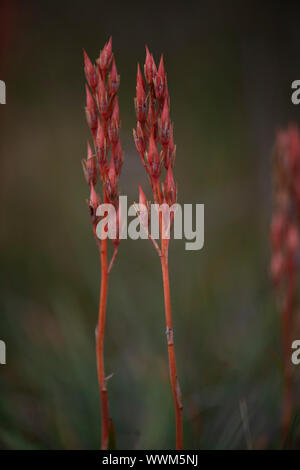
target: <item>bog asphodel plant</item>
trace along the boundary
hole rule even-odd
[[[177,201],[177,190],[173,175],[176,148],[173,138],[173,124],[170,119],[170,101],[167,82],[167,78],[164,67],[163,55],[161,57],[158,70],[153,57],[146,45],[146,58],[144,68],[144,73],[147,90],[139,65],[137,69],[137,78],[135,106],[137,121],[137,127],[133,132],[136,147],[148,176],[155,203],[162,208],[159,219],[160,231],[160,245],[149,235],[157,251],[161,261],[164,296],[167,345],[168,347],[169,371],[175,411],[176,433],[176,449],[182,449],[182,403],[180,387],[178,382],[175,356],[173,326],[171,308],[170,283],[169,279],[168,258],[170,223],[175,212],[169,210]],[[148,208],[150,203],[139,184],[139,203],[138,210],[142,212],[142,207]],[[148,227],[149,221],[147,218],[145,230],[149,233]]]
[[[287,130],[278,132],[273,159],[273,195],[274,205],[271,226],[271,239],[272,249],[271,272],[278,299],[281,316],[282,346],[284,374],[284,385],[282,423],[283,438],[286,439],[290,427],[293,410],[293,372],[291,360],[292,330],[293,317],[296,309],[295,300],[296,302],[299,252],[300,183],[300,133],[297,125],[290,125]]]
[[[109,410],[107,392],[107,379],[104,369],[104,337],[109,274],[117,254],[120,241],[118,221],[120,217],[116,217],[116,237],[112,241],[114,249],[111,261],[108,265],[108,239],[104,237],[98,238],[96,228],[100,218],[97,214],[97,208],[101,202],[113,204],[118,215],[119,209],[119,196],[118,183],[123,161],[123,153],[120,142],[119,133],[120,126],[118,98],[117,94],[120,81],[112,51],[112,42],[111,37],[100,53],[99,57],[94,65],[84,50],[84,66],[86,81],[86,106],[85,110],[88,125],[91,131],[93,146],[88,142],[87,147],[87,159],[82,161],[85,177],[90,189],[89,208],[93,231],[100,256],[101,268],[101,280],[98,324],[96,330],[96,347],[97,367],[101,404],[102,426],[101,449],[107,449],[109,444],[109,437],[113,425],[109,415]],[[98,181],[101,189],[101,197],[95,188]],[[104,225],[102,230],[107,230]]]
[[[94,65],[84,51],[84,64],[86,80],[86,117],[92,135],[93,147],[88,142],[87,151],[87,159],[83,161],[84,174],[90,189],[89,207],[94,235],[100,255],[101,265],[101,276],[99,316],[96,332],[96,349],[98,376],[101,400],[102,428],[101,449],[108,449],[112,422],[109,415],[107,391],[107,378],[105,378],[103,349],[109,274],[117,254],[120,241],[121,232],[118,182],[123,162],[123,154],[119,138],[120,120],[117,94],[120,82],[112,51],[112,43],[111,38],[104,47]],[[135,143],[149,178],[155,202],[159,208],[160,245],[149,234],[149,219],[144,217],[141,208],[145,207],[147,215],[150,204],[139,184],[139,204],[137,208],[142,225],[153,243],[161,261],[165,307],[166,334],[168,349],[170,378],[175,410],[176,432],[176,449],[182,449],[182,402],[176,367],[172,318],[168,261],[169,235],[174,216],[174,208],[177,198],[177,190],[173,175],[176,148],[173,139],[173,125],[170,119],[170,100],[162,56],[157,70],[153,57],[146,46],[146,60],[144,68],[147,90],[139,65],[138,67],[135,106],[137,118],[137,127],[134,131]],[[98,233],[100,214],[106,217],[107,213],[98,212],[99,204],[113,204],[115,211],[115,237],[111,238],[114,249],[111,261],[108,266],[108,237]],[[100,182],[101,196],[96,189],[96,182]],[[107,232],[108,226],[101,224],[101,230]]]

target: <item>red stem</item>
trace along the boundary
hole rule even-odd
[[[170,286],[169,280],[168,259],[168,240],[162,238],[162,249],[161,262],[163,279],[163,283],[165,307],[166,333],[168,346],[169,368],[170,378],[174,403],[176,427],[176,449],[181,450],[183,445],[182,443],[183,439],[182,410],[183,408],[182,404],[180,387],[178,382],[175,355],[173,331],[171,309]]]
[[[107,238],[101,240],[100,254],[101,264],[101,280],[100,295],[99,312],[98,323],[96,333],[96,349],[97,365],[98,379],[100,391],[101,408],[102,416],[102,425],[101,448],[103,450],[108,450],[110,423],[108,401],[104,365],[104,338],[105,326],[106,310],[108,286],[108,274],[107,251]],[[99,247],[99,240],[98,245]]]

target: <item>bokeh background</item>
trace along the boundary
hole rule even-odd
[[[271,153],[276,130],[292,121],[300,123],[300,108],[291,104],[291,81],[300,78],[299,4],[295,2],[259,1],[130,2],[110,1],[35,1],[0,0],[0,78],[7,84],[7,105],[0,105],[0,185],[1,207],[0,242],[0,338],[7,344],[7,364],[0,367],[0,449],[99,449],[100,417],[94,346],[94,334],[98,308],[99,262],[85,200],[88,194],[80,163],[85,154],[89,131],[86,124],[82,48],[94,59],[111,34],[121,82],[120,105],[125,159],[120,188],[133,201],[137,199],[137,182],[141,182],[150,194],[145,174],[131,138],[135,120],[133,103],[137,61],[144,62],[144,47],[147,43],[157,60],[163,51],[168,78],[177,147],[176,172],[180,203],[205,203],[205,248],[198,252],[185,252],[184,241],[172,241],[170,252],[171,285],[178,368],[184,402],[184,442],[187,449],[281,448],[280,425],[282,382],[279,315],[269,275],[269,224],[271,213]],[[168,373],[160,265],[150,241],[123,241],[111,276],[105,349],[107,374],[115,373],[109,384],[110,410],[115,423],[118,449],[166,449],[174,447],[174,420]],[[299,370],[295,369],[295,423],[299,404]],[[300,339],[300,314],[295,313],[293,339]],[[300,448],[298,428],[293,428],[292,446]],[[241,405],[250,427],[250,445],[241,413]]]

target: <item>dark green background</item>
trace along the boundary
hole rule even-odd
[[[136,116],[133,107],[137,61],[143,64],[145,43],[157,59],[164,52],[177,150],[175,171],[181,203],[205,203],[205,248],[198,252],[185,252],[184,241],[173,241],[170,250],[171,285],[178,369],[184,401],[184,447],[195,449],[247,448],[240,412],[240,401],[246,400],[253,447],[258,448],[279,448],[282,380],[279,315],[269,277],[269,224],[271,213],[271,174],[270,157],[276,130],[292,120],[300,122],[300,109],[291,104],[291,81],[300,78],[299,6],[295,2],[257,1],[242,2],[222,1],[168,2],[64,1],[24,2],[0,1],[1,78],[7,84],[7,104],[0,107],[0,192],[1,202],[0,247],[0,338],[7,343],[7,365],[0,367],[0,447],[12,449],[98,449],[100,441],[100,415],[94,347],[94,333],[98,308],[99,262],[85,200],[89,196],[79,160],[84,157],[89,133],[84,114],[83,47],[94,60],[111,34],[121,83],[120,91],[121,135],[125,156],[120,189],[132,202],[138,198],[137,183],[141,182],[150,197],[146,176],[131,138]],[[110,281],[105,352],[107,374],[115,373],[109,384],[110,410],[116,426],[118,448],[166,449],[174,447],[174,416],[168,373],[160,263],[150,241],[123,241]],[[300,313],[295,311],[293,338],[300,339]],[[295,417],[299,403],[299,371],[295,374]],[[300,447],[296,428],[293,432],[293,447]]]

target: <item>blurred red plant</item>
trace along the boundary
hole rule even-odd
[[[282,344],[284,375],[284,387],[282,421],[283,438],[287,439],[293,412],[293,372],[291,360],[292,328],[293,315],[295,310],[296,290],[296,283],[298,272],[299,248],[300,188],[300,135],[298,126],[291,124],[286,131],[280,130],[277,135],[273,160],[273,199],[274,203],[271,227],[271,244],[272,248],[271,271],[272,278],[277,294],[281,316]]]
[[[177,189],[173,175],[173,171],[176,149],[173,138],[173,124],[170,119],[170,101],[167,83],[167,78],[164,67],[163,55],[161,57],[158,70],[153,57],[146,45],[146,58],[144,68],[145,79],[148,86],[147,90],[139,65],[137,69],[137,79],[135,105],[137,120],[137,128],[133,130],[135,144],[140,156],[143,165],[146,170],[152,190],[155,203],[160,205],[165,204],[170,208],[177,201]],[[172,322],[170,288],[168,262],[169,239],[165,236],[170,227],[164,227],[164,214],[160,211],[160,226],[161,244],[160,248],[150,234],[147,227],[148,236],[153,243],[160,257],[162,270],[165,307],[166,332],[168,349],[170,378],[174,403],[176,423],[176,449],[182,449],[182,403],[180,387],[178,381],[175,357],[173,327]],[[139,209],[144,206],[149,207],[149,203],[140,185],[139,186]],[[161,182],[163,166],[165,169],[165,180]]]
[[[100,255],[101,267],[101,278],[99,312],[98,324],[96,330],[96,350],[98,378],[100,391],[102,418],[102,428],[101,449],[107,449],[109,445],[109,437],[113,429],[112,421],[109,416],[109,410],[107,392],[107,378],[104,371],[104,337],[109,274],[117,254],[120,241],[118,220],[119,206],[119,196],[118,183],[123,161],[123,153],[120,142],[119,133],[120,126],[118,96],[117,96],[120,80],[117,70],[112,50],[112,39],[110,38],[100,53],[95,65],[91,61],[84,50],[84,66],[86,81],[86,117],[93,139],[93,151],[88,141],[87,150],[87,159],[82,161],[84,173],[90,190],[89,208],[94,235]],[[102,202],[113,204],[116,211],[116,236],[112,241],[114,248],[112,259],[108,267],[108,239],[102,236],[100,241],[95,231],[100,218],[97,214],[97,208],[101,202],[101,198],[94,188],[99,178],[102,191]],[[105,224],[101,230],[107,231]]]

